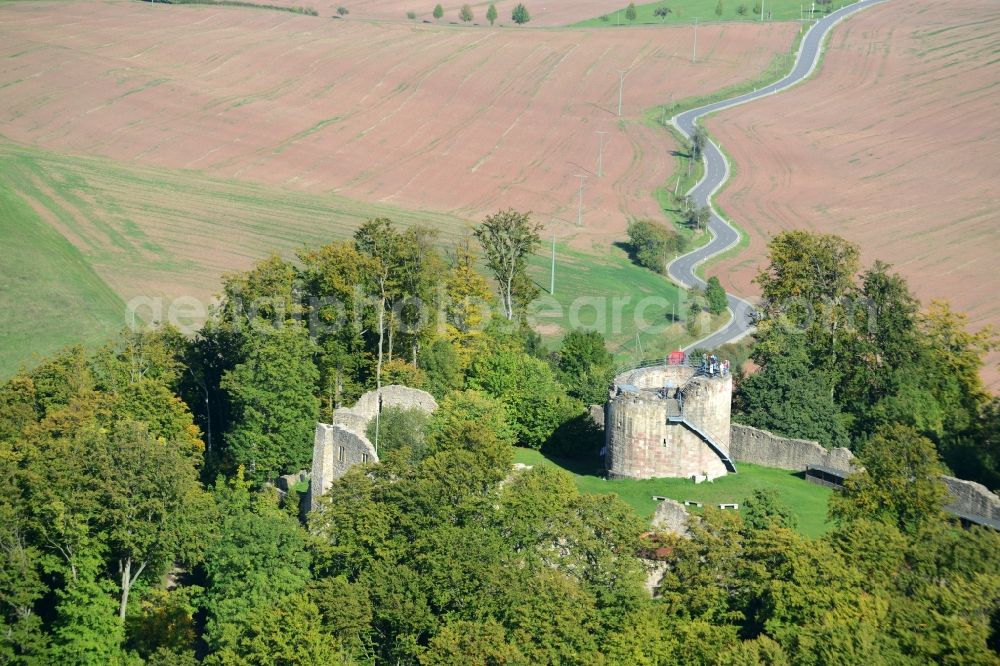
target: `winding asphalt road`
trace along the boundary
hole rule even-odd
[[[669,278],[687,288],[694,286],[704,288],[705,282],[695,274],[695,269],[700,263],[727,250],[739,241],[739,233],[717,213],[711,201],[713,196],[729,178],[729,164],[718,146],[710,138],[703,152],[705,170],[703,178],[688,193],[698,206],[710,206],[711,215],[708,227],[713,237],[708,244],[676,259],[667,267]],[[820,61],[824,40],[834,26],[845,18],[861,10],[887,0],[862,0],[833,12],[813,24],[803,37],[794,67],[788,75],[776,82],[758,90],[681,113],[671,119],[671,123],[689,139],[693,135],[697,121],[704,116],[786,90],[810,76]],[[751,304],[730,294],[726,294],[731,316],[729,323],[721,329],[688,346],[685,351],[698,347],[711,348],[740,339],[752,329]]]

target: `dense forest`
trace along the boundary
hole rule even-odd
[[[945,470],[998,487],[1000,410],[978,378],[983,355],[994,343],[991,332],[969,333],[964,318],[938,302],[923,310],[901,278],[880,262],[862,271],[856,247],[836,237],[790,231],[772,239],[769,265],[757,279],[763,293],[750,373],[737,373],[736,419],[785,434],[852,448],[865,466],[830,503],[831,531],[817,540],[798,534],[779,495],[758,492],[739,514],[705,511],[686,535],[650,533],[648,523],[614,495],[581,495],[568,474],[552,467],[513,470],[514,446],[536,447],[564,460],[593,453],[604,440],[585,407],[603,400],[615,368],[599,332],[569,331],[557,350],[547,350],[521,316],[537,292],[525,273],[526,257],[538,246],[539,228],[526,216],[507,210],[487,219],[469,240],[443,251],[433,230],[373,219],[350,240],[302,250],[291,261],[274,256],[225,279],[222,303],[197,335],[188,337],[167,326],[125,331],[98,351],[71,347],[0,385],[0,664],[262,665],[267,664],[1000,664],[1000,534],[983,528],[963,529],[941,511],[946,495],[936,477]],[[334,484],[316,511],[303,515],[300,492],[280,493],[270,483],[279,475],[309,468],[314,424],[369,389],[392,382],[429,390],[441,404],[433,415],[394,410],[383,415],[379,463],[356,467]],[[643,585],[653,561],[665,574],[652,598]]]

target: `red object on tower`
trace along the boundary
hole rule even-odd
[[[669,365],[681,365],[685,362],[686,354],[682,351],[671,352],[668,356],[667,361]]]

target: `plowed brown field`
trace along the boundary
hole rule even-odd
[[[621,235],[627,216],[659,215],[650,191],[665,181],[672,167],[667,134],[638,121],[645,109],[665,101],[703,94],[760,74],[776,52],[791,48],[794,25],[703,26],[699,31],[699,64],[690,64],[691,28],[608,30],[514,30],[339,21],[255,10],[113,2],[50,3],[34,2],[0,5],[0,133],[10,139],[62,153],[108,157],[126,163],[200,170],[212,175],[474,218],[502,206],[534,211],[540,219],[576,223],[580,174],[589,176],[584,188],[584,225],[601,233]],[[602,179],[595,178],[599,131],[607,131]],[[619,69],[626,69],[622,122],[617,117]]]
[[[973,325],[1000,324],[1000,270],[996,269],[1000,250],[1000,56],[1000,13],[995,0],[957,0],[945,3],[928,0],[892,1],[866,11],[842,24],[832,35],[823,66],[813,80],[780,95],[718,114],[706,124],[738,166],[734,179],[716,200],[751,236],[749,250],[708,270],[720,275],[726,288],[743,295],[756,293],[750,282],[765,256],[767,238],[783,229],[802,227],[839,234],[858,243],[867,263],[878,257],[895,265],[922,300],[943,299],[969,314]],[[994,367],[986,377],[995,390],[1000,384]]]

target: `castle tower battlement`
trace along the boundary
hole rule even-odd
[[[729,456],[732,376],[717,364],[700,367],[684,364],[662,364],[625,371],[616,377],[605,408],[606,464],[608,477],[636,479],[703,476],[712,479],[737,471]]]

